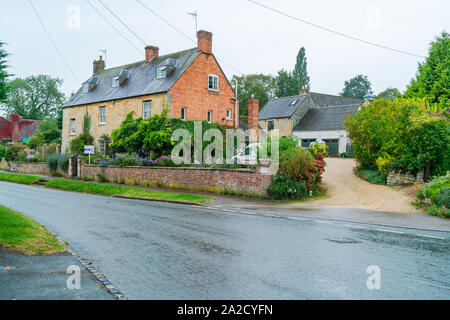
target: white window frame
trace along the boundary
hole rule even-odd
[[[104,154],[106,149],[106,143],[108,143],[104,140],[100,139],[98,143],[99,146],[98,151],[102,154]]]
[[[208,77],[208,90],[213,91],[219,91],[219,76],[213,74],[209,74]]]
[[[146,119],[151,117],[152,113],[152,100],[146,100],[148,101],[143,101],[143,119]],[[146,110],[146,106],[147,108],[149,105],[149,110]]]
[[[76,133],[76,119],[70,119],[70,135],[75,135]]]
[[[106,124],[106,107],[104,106],[100,106],[99,109],[99,124],[101,125]],[[102,113],[103,110],[103,115]]]
[[[182,107],[181,109],[180,118],[182,121],[186,121],[187,117],[187,111],[186,107]]]
[[[226,120],[232,120],[232,114],[231,109],[227,109],[226,112]]]
[[[207,117],[207,119],[208,123],[212,123],[213,112],[212,110],[208,110]]]
[[[114,77],[112,79],[112,84],[111,84],[113,88],[115,88],[120,86],[120,77],[118,76]]]
[[[165,66],[161,66],[163,67],[157,67],[156,72],[157,73],[156,78],[158,79],[162,79],[167,77],[167,67]]]
[[[82,86],[82,91],[83,93],[87,93],[91,90],[89,90],[90,84],[88,83],[83,83]]]

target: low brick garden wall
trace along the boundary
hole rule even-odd
[[[235,170],[225,169],[193,168],[146,167],[126,167],[112,166],[104,167],[93,165],[89,165],[81,164],[81,179],[87,178],[94,179],[100,172],[108,182],[120,183],[130,185],[155,186],[186,189],[198,191],[203,191],[219,193],[232,193],[248,195],[266,196],[266,189],[270,186],[273,177],[268,175],[260,174],[259,168],[255,171],[248,169],[239,169]]]

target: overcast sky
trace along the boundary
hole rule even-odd
[[[342,89],[345,81],[359,74],[367,75],[376,94],[388,87],[395,87],[403,91],[417,70],[417,65],[421,58],[402,54],[367,45],[303,24],[257,6],[245,0],[167,0],[163,1],[141,0],[161,16],[194,39],[195,31],[194,19],[186,13],[197,9],[199,28],[214,32],[213,48],[215,55],[244,74],[258,73],[275,74],[282,68],[293,70],[298,49],[305,46],[312,91],[333,94],[338,94]],[[96,0],[90,0],[139,50],[133,47],[119,35],[83,0],[33,0],[34,5],[75,75],[68,70],[42,28],[33,12],[28,0],[2,1],[2,17],[0,21],[0,39],[8,44],[10,72],[19,77],[41,74],[47,74],[64,79],[63,91],[68,94],[77,90],[85,80],[92,75],[92,61],[101,54],[100,49],[107,49],[107,68],[144,60],[144,44],[122,25]],[[449,29],[450,0],[427,0],[389,1],[375,0],[281,0],[277,1],[259,0],[257,1],[305,20],[352,36],[423,56],[427,55],[429,44],[441,31]],[[196,46],[135,1],[102,0],[114,12],[147,44],[159,46],[161,55]],[[222,62],[223,68],[230,79],[236,71]]]

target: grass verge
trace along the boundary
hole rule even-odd
[[[0,206],[0,245],[5,248],[11,249],[26,255],[47,255],[65,251],[65,249],[51,233],[41,225],[29,218],[24,216],[21,214],[10,209]]]
[[[119,196],[151,199],[164,200],[181,201],[198,203],[213,200],[213,197],[186,193],[173,193],[149,190],[130,187],[111,185],[77,181],[61,180],[52,180],[45,185],[45,187],[69,191],[108,196]]]
[[[26,175],[16,174],[4,173],[0,173],[0,181],[3,181],[17,183],[29,185],[40,181],[44,181],[45,179],[41,177]]]

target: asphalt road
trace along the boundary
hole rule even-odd
[[[235,213],[187,206],[110,198],[72,193],[0,182],[0,204],[18,211],[36,220],[67,241],[84,257],[92,261],[97,269],[106,274],[113,284],[129,299],[450,299],[450,234],[407,229],[299,218],[283,218]],[[369,266],[378,266],[381,273],[379,290],[368,290],[367,283]]]

